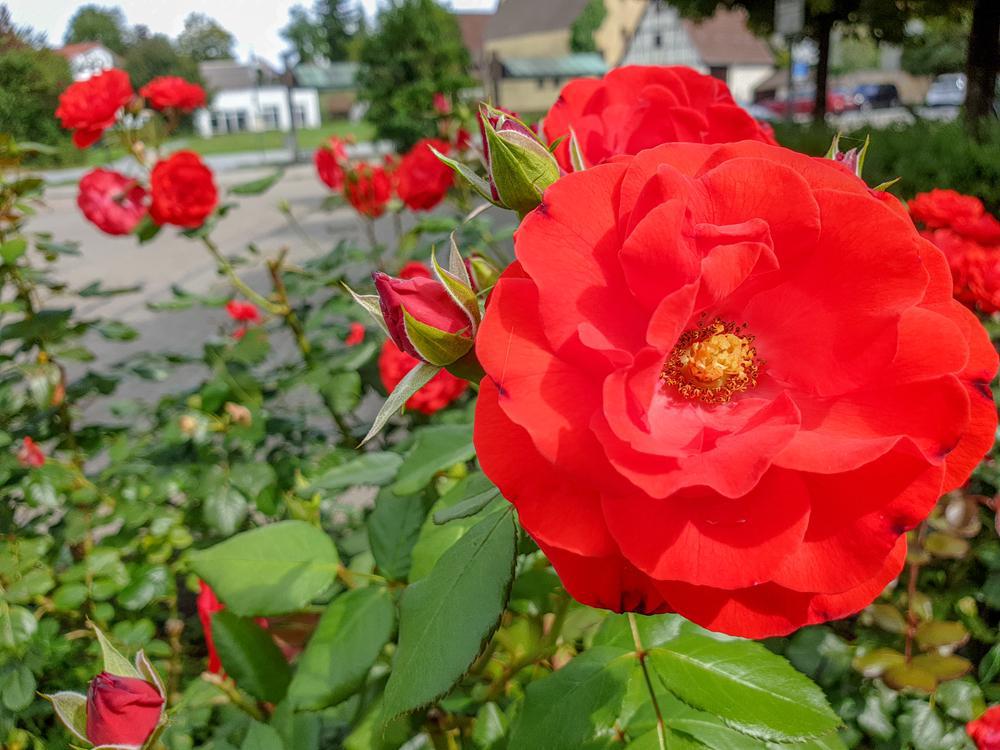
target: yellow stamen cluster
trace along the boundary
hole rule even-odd
[[[745,333],[745,326],[716,320],[684,333],[666,360],[661,373],[661,380],[685,399],[696,400],[711,404],[727,403],[735,394],[756,386],[761,363],[753,346],[754,336]]]

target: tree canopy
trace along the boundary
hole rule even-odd
[[[352,41],[364,28],[364,13],[352,0],[317,0],[311,9],[301,5],[293,6],[290,10],[289,22],[280,32],[293,48],[302,62],[310,62],[319,59],[338,61],[349,59],[352,55]]]
[[[70,20],[64,36],[64,43],[98,42],[110,50],[118,54],[124,54],[128,39],[128,30],[124,14],[119,7],[105,7],[89,4],[79,7]]]
[[[204,14],[195,12],[190,14],[185,18],[183,31],[178,35],[177,44],[178,51],[196,62],[211,60],[220,60],[233,59],[234,55],[235,37],[215,20]]]

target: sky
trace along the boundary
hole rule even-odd
[[[95,4],[122,7],[129,25],[142,24],[147,26],[155,33],[166,33],[173,38],[183,29],[183,19],[191,12],[202,12],[212,17],[237,37],[237,55],[244,60],[252,53],[277,63],[285,45],[278,32],[287,23],[289,7],[296,4],[312,5],[309,0],[92,0]],[[68,22],[77,8],[86,3],[67,0],[0,0],[7,4],[17,25],[26,25],[47,33],[50,44],[60,46]],[[457,10],[492,10],[496,5],[496,0],[451,0],[445,3]],[[370,16],[381,0],[361,0]]]

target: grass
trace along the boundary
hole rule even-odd
[[[215,136],[210,138],[194,137],[179,139],[178,145],[183,144],[184,148],[194,151],[204,156],[210,155],[279,149],[285,146],[286,133],[275,131],[258,133],[245,132]],[[331,136],[335,135],[341,137],[353,136],[355,140],[361,142],[369,140],[373,137],[374,130],[370,124],[364,121],[355,123],[344,120],[333,122],[316,129],[298,130],[299,149],[308,150],[314,149]]]

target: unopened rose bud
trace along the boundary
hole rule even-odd
[[[447,366],[465,356],[473,346],[474,327],[478,322],[455,299],[442,282],[431,278],[398,279],[376,271],[373,275],[381,311],[387,331],[399,349],[414,357],[437,366]],[[464,291],[474,299],[474,293],[466,286]]]
[[[852,148],[846,151],[840,151],[840,133],[834,139],[826,155],[826,157],[838,163],[842,164],[859,177],[861,178],[866,156],[870,145],[870,137],[866,137],[865,142],[859,147]]]
[[[233,402],[226,402],[225,409],[232,422],[241,426],[248,426],[252,424],[252,413],[247,407]]]
[[[198,429],[198,420],[194,417],[190,415],[184,415],[179,418],[179,428],[184,435],[192,435]]]
[[[484,104],[480,107],[479,120],[482,133],[489,183],[494,201],[500,205],[514,210],[523,216],[538,206],[545,189],[559,178],[560,174],[558,163],[553,155],[532,130],[518,119],[502,111]]]
[[[17,452],[17,459],[23,468],[41,468],[45,463],[46,459],[45,455],[32,438],[26,436]]]
[[[159,724],[163,713],[164,699],[154,685],[142,679],[124,677],[103,672],[92,680],[88,689],[86,731],[87,738],[93,745],[143,745]]]

